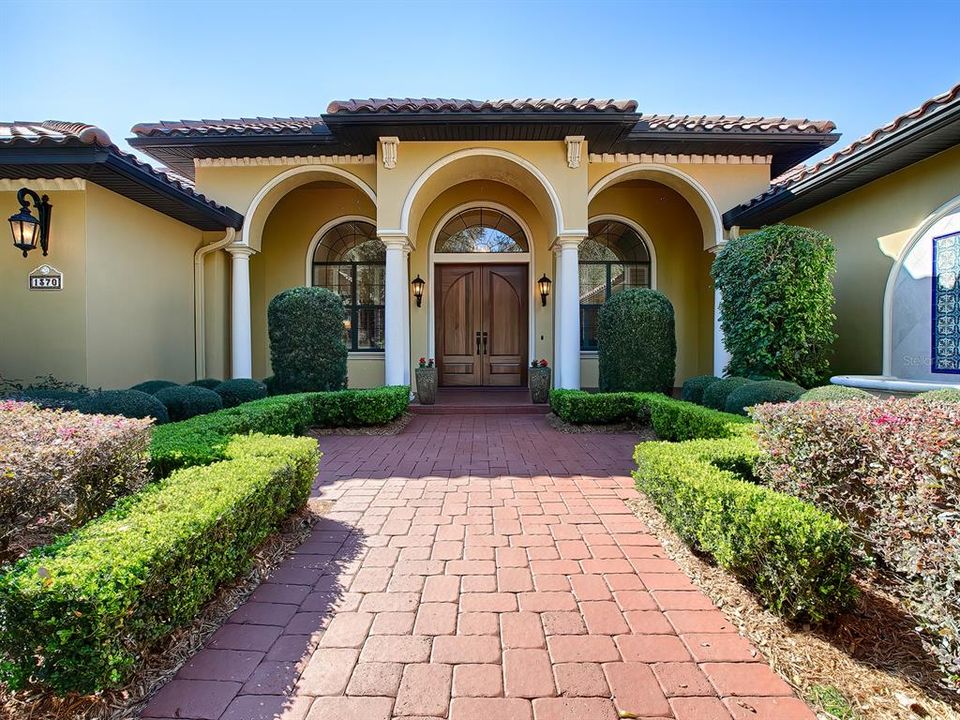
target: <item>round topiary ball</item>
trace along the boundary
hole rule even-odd
[[[267,389],[264,384],[252,379],[232,379],[220,383],[214,390],[221,398],[225,408],[233,407],[243,403],[261,399],[267,397]]]
[[[919,394],[916,398],[925,401],[949,403],[960,403],[960,388],[942,388],[937,390],[927,391]]]
[[[598,323],[599,383],[601,391],[637,391],[672,392],[676,367],[676,345],[674,309],[667,297],[658,291],[647,289],[629,289],[610,297],[600,309]]]
[[[39,407],[51,409],[75,410],[78,402],[84,395],[83,393],[60,388],[38,387],[31,386],[10,395],[6,399],[30,402]]]
[[[727,399],[730,393],[741,386],[752,383],[748,378],[734,376],[720,379],[716,382],[711,384],[704,390],[701,404],[709,408],[721,411],[725,410]]]
[[[717,376],[710,375],[691,377],[684,382],[681,391],[681,400],[698,404],[702,402],[704,391],[712,384],[720,380]]]
[[[154,418],[158,425],[168,421],[168,414],[164,405],[157,398],[150,394],[135,390],[107,390],[84,396],[77,403],[77,408],[81,413],[92,414],[119,415],[131,418]]]
[[[728,395],[724,408],[726,412],[746,416],[748,407],[764,403],[780,403],[797,401],[805,392],[803,388],[796,384],[788,381],[772,380],[757,382],[752,382],[737,388]]]
[[[310,287],[298,287],[283,291],[272,299],[268,308],[268,331],[270,343],[271,365],[274,373],[270,391],[275,394],[314,391],[338,390],[345,386],[347,367],[347,350],[344,340],[344,328],[345,310],[340,296],[324,288]]]
[[[190,386],[195,386],[205,388],[213,391],[217,386],[223,382],[222,380],[213,378],[202,378],[189,383]]]
[[[801,401],[815,401],[824,402],[846,400],[873,400],[875,397],[862,389],[838,385],[828,385],[813,388],[805,392],[800,398]]]
[[[149,394],[153,394],[162,389],[167,387],[178,386],[178,383],[165,380],[147,380],[131,387],[130,390],[143,392]]]
[[[166,408],[170,421],[177,421],[185,420],[195,416],[215,411],[223,408],[223,402],[220,395],[212,390],[197,386],[188,385],[163,388],[154,395]]]

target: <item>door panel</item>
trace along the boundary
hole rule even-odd
[[[437,358],[440,386],[484,385],[501,386],[522,386],[526,383],[527,315],[527,267],[523,265],[436,265],[437,284],[436,297]]]

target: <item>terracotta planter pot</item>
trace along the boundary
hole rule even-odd
[[[438,380],[437,367],[419,367],[415,369],[416,381],[417,398],[420,404],[425,405],[430,405],[435,404]]]
[[[551,383],[551,368],[547,367],[531,367],[528,371],[528,381],[531,399],[534,404],[544,404],[548,402]]]

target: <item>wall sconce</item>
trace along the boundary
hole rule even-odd
[[[547,303],[547,299],[551,291],[552,282],[545,274],[537,281],[542,302],[542,305],[545,307]]]
[[[426,282],[418,275],[411,283],[416,301],[416,306],[421,308],[423,293]]]
[[[33,191],[27,188],[22,188],[18,191],[17,199],[21,206],[20,211],[9,218],[14,246],[22,252],[24,258],[28,257],[28,252],[36,248],[39,241],[43,256],[48,255],[50,221],[52,212],[52,206],[48,201],[48,195],[39,196]],[[31,199],[39,217],[34,217],[30,211],[30,204],[27,197]]]

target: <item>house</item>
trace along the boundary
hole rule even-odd
[[[183,381],[204,376],[264,377],[271,374],[265,308],[276,292],[304,283],[328,287],[345,299],[349,382],[354,387],[408,383],[417,357],[437,357],[441,385],[524,386],[530,359],[548,358],[558,387],[597,386],[596,323],[599,304],[624,287],[653,287],[666,293],[676,309],[678,352],[676,380],[722,370],[725,360],[709,267],[727,237],[722,214],[767,191],[774,179],[838,140],[833,123],[803,119],[640,114],[635,100],[526,100],[372,99],[334,102],[318,117],[183,121],[139,124],[129,143],[168,169],[158,172],[117,149],[103,131],[91,126],[52,122],[0,124],[0,204],[15,212],[21,187],[48,196],[53,207],[48,256],[8,249],[0,266],[0,319],[5,337],[0,352],[0,373],[10,378],[52,374],[92,385],[122,386],[151,376]],[[61,289],[28,286],[28,276],[44,268],[62,278]]]
[[[775,179],[768,190],[724,214],[725,226],[740,232],[778,221],[822,230],[834,240],[837,262],[835,285],[838,341],[833,362],[836,383],[882,391],[921,391],[960,383],[960,83],[809,168],[800,166]]]

